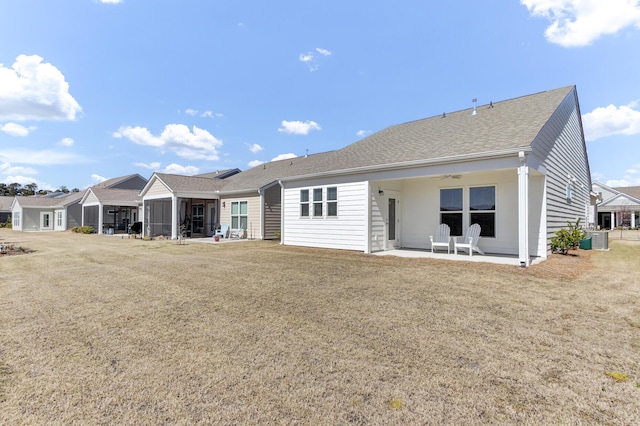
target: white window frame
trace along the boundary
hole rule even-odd
[[[313,197],[312,204],[312,209],[311,213],[313,218],[324,218],[324,187],[317,187],[312,190]],[[318,215],[316,209],[319,205],[320,211]],[[319,199],[316,197],[319,195]]]
[[[57,211],[56,214],[56,226],[57,228],[61,228],[63,225],[63,211]]]
[[[300,192],[300,207],[299,214],[301,218],[309,218],[310,216],[311,211],[310,200],[310,195],[309,191],[311,191],[307,188],[305,189],[301,189]],[[306,194],[306,200],[304,199],[305,197],[303,197],[303,193]],[[306,206],[306,214],[304,214],[303,210],[305,209]]]
[[[326,207],[325,209],[327,218],[338,218],[338,186],[331,186],[326,188]],[[330,199],[329,193],[331,189],[335,189],[335,199]],[[335,214],[331,214],[331,205],[335,205]]]
[[[17,211],[13,213],[12,218],[12,227],[20,228],[21,215],[19,211]]]
[[[468,195],[467,212],[468,222],[470,226],[472,224],[471,215],[477,213],[482,213],[493,214],[494,219],[493,227],[494,235],[490,236],[482,235],[482,229],[481,234],[482,238],[496,238],[497,230],[497,197],[498,199],[497,185],[486,184],[484,185],[476,185],[468,187]],[[479,188],[493,188],[494,192],[494,210],[471,210],[471,190]]]
[[[248,201],[244,200],[240,200],[236,201],[231,201],[231,229],[242,229],[246,230],[248,227],[248,215],[249,217],[248,208]],[[246,205],[246,213],[242,215],[242,211],[241,207],[243,204]],[[233,209],[234,204],[237,204],[237,213],[235,214],[233,213],[234,207]],[[234,227],[233,224],[234,217],[237,218],[237,227]],[[243,216],[245,219],[245,227],[242,227],[242,220]]]

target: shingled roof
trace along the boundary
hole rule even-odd
[[[141,198],[138,190],[126,189],[103,188],[97,187],[89,188],[101,203],[133,203],[140,202]]]
[[[205,192],[217,191],[223,187],[225,180],[212,178],[191,176],[185,176],[172,174],[156,173],[154,174],[173,191]]]
[[[79,201],[84,195],[86,191],[81,191],[79,192],[73,192],[63,196],[51,197],[29,196],[20,196],[15,198],[15,201],[18,202],[21,207],[49,207],[53,208],[60,207],[64,207]]]
[[[475,115],[472,108],[391,126],[339,150],[263,164],[228,178],[222,192],[244,190],[254,190],[280,179],[329,172],[337,173],[365,167],[383,168],[410,162],[446,160],[467,155],[487,155],[530,147],[539,132],[566,97],[574,90],[575,85],[479,106]]]
[[[619,187],[611,188],[619,192],[630,196],[636,199],[640,200],[640,186],[633,186],[629,187]]]

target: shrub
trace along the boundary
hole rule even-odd
[[[566,255],[570,249],[574,249],[579,246],[580,240],[585,239],[585,233],[579,225],[580,223],[580,218],[578,218],[574,224],[567,220],[568,228],[564,228],[556,232],[554,237],[551,240],[551,249],[553,253],[558,253]]]
[[[75,226],[70,230],[75,233],[91,234],[95,232],[93,227],[89,226]]]

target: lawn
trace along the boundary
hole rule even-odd
[[[254,241],[228,244],[177,243],[69,233],[22,233],[0,229],[0,242],[33,249],[33,253],[0,257],[0,424],[476,424],[480,423],[519,424],[636,424],[640,422],[640,280],[638,276],[639,242],[611,241],[609,252],[579,251],[577,256],[557,256],[527,269],[487,264],[373,256],[351,252],[284,247],[272,242]]]

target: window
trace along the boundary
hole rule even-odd
[[[316,217],[322,217],[323,209],[323,189],[321,188],[314,188],[313,191],[313,216]]]
[[[193,204],[192,207],[192,229],[191,227],[193,233],[202,233],[204,226],[204,204]]]
[[[327,187],[327,217],[333,217],[337,216],[337,187]]]
[[[248,201],[240,201],[238,202],[231,202],[231,229],[247,229],[248,219]]]
[[[58,227],[62,227],[63,225],[63,213],[62,211],[58,211],[57,213],[56,211],[56,226]]]
[[[309,189],[305,189],[300,191],[300,216],[303,217],[308,217],[309,215]]]
[[[20,226],[20,212],[14,212],[13,215],[12,222],[12,226],[16,228],[19,228]]]
[[[495,237],[495,210],[496,206],[495,189],[494,185],[487,187],[473,187],[469,189],[469,197],[470,201],[469,205],[470,215],[470,224],[478,223],[481,227],[481,232],[480,236],[485,237]]]
[[[450,229],[450,235],[455,236],[462,236],[463,228],[463,188],[456,188],[452,189],[440,189],[440,222],[448,225]]]

